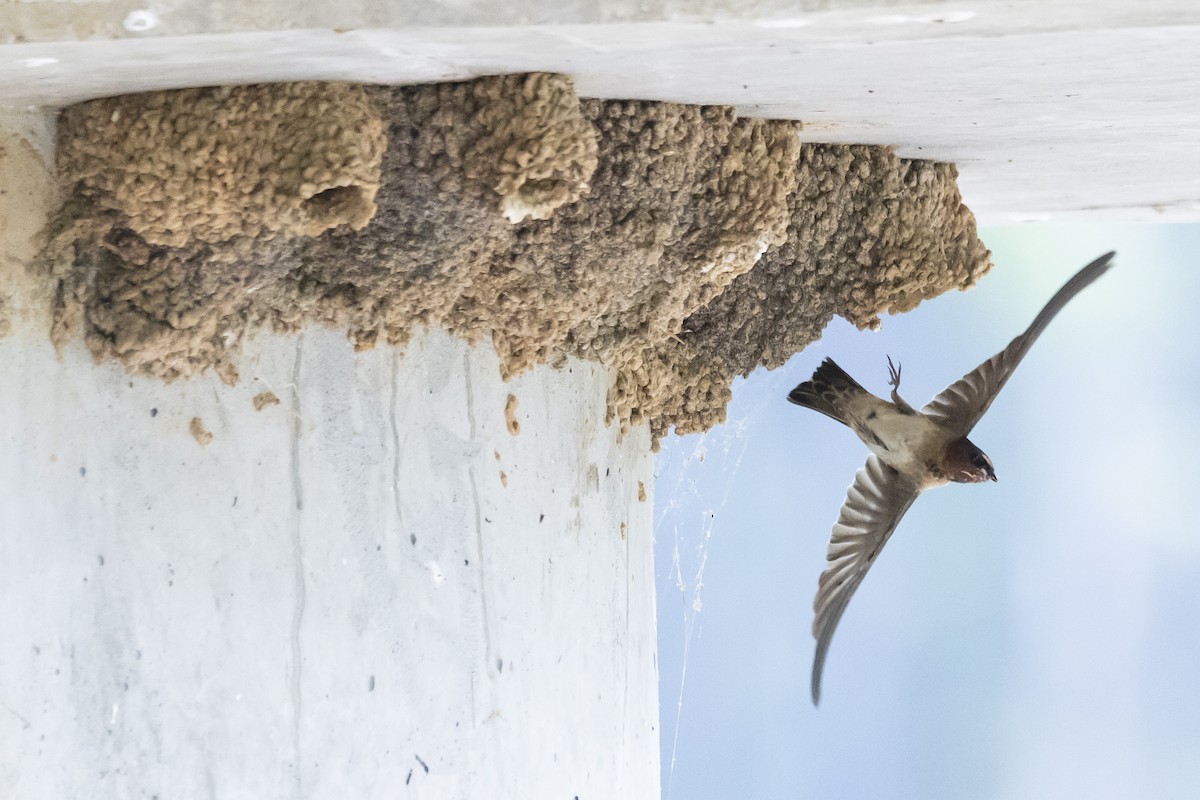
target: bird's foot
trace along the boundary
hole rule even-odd
[[[889,385],[892,386],[895,391],[898,391],[901,379],[901,373],[902,365],[897,367],[889,356],[887,356],[890,377],[889,380]]]
[[[894,364],[888,355],[889,375],[890,373],[889,384],[892,388],[891,395],[893,402],[902,413],[909,414],[915,413],[915,410],[905,401],[899,395],[898,390],[901,379],[901,371],[902,367]]]

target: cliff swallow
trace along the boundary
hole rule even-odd
[[[828,565],[821,575],[814,603],[813,633],[816,643],[811,683],[814,706],[819,702],[822,670],[833,633],[849,601],[906,511],[922,491],[950,483],[979,483],[997,480],[991,459],[966,437],[979,421],[1039,335],[1072,298],[1108,270],[1115,253],[1109,252],[1084,267],[1053,296],[1027,329],[1000,352],[945,389],[918,412],[899,396],[900,370],[889,360],[891,403],[868,392],[827,357],[810,378],[791,391],[787,400],[820,412],[850,427],[871,451],[864,467],[857,472],[834,526],[827,552]]]

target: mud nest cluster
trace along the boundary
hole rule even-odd
[[[639,101],[579,100],[566,76],[529,73],[426,86],[390,87],[305,83],[181,90],[108,98],[70,107],[61,115],[58,169],[66,202],[55,223],[45,259],[56,282],[53,337],[60,343],[80,331],[94,355],[170,381],[213,368],[228,382],[237,381],[237,355],[243,338],[264,327],[287,332],[313,322],[345,330],[359,350],[385,343],[401,347],[421,327],[439,327],[470,340],[491,340],[506,375],[573,356],[610,364],[617,375],[609,395],[609,419],[625,428],[648,421],[655,441],[668,430],[695,432],[722,420],[733,376],[781,363],[816,339],[834,314],[873,328],[882,313],[904,311],[946,290],[971,286],[991,265],[970,212],[961,202],[953,165],[898,158],[888,147],[801,143],[799,123],[737,118],[731,109]]]

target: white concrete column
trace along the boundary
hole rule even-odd
[[[13,798],[654,797],[658,792],[657,685],[651,533],[652,461],[645,427],[620,440],[603,422],[609,373],[592,363],[536,371],[504,384],[490,347],[472,348],[436,331],[418,338],[403,355],[390,348],[355,354],[341,333],[319,330],[252,341],[239,363],[243,381],[229,388],[210,375],[174,384],[126,375],[117,364],[95,364],[78,341],[57,357],[48,341],[43,302],[19,257],[0,265],[10,333],[0,340],[0,703],[0,796]],[[44,174],[17,138],[7,136],[0,162],[0,218],[26,221],[50,206]],[[31,227],[13,222],[0,231],[4,252],[28,256]]]

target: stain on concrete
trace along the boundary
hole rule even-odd
[[[256,411],[261,411],[265,408],[280,404],[281,401],[275,393],[270,391],[264,391],[255,395],[252,400],[253,405]]]
[[[189,426],[189,432],[200,446],[206,446],[211,443],[213,436],[211,432],[207,430],[201,418],[197,417],[193,417],[190,421]]]

